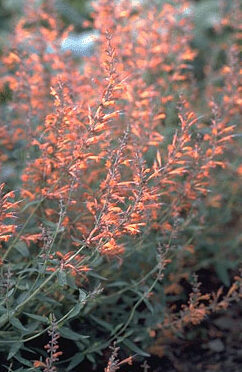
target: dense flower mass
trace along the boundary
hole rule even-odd
[[[168,225],[170,219],[177,218],[182,211],[187,213],[201,194],[206,196],[210,170],[218,165],[224,166],[224,162],[217,159],[230,139],[234,127],[214,121],[207,131],[202,143],[193,135],[201,124],[192,109],[186,90],[191,82],[190,65],[197,53],[190,46],[193,28],[191,17],[186,11],[189,4],[185,2],[164,5],[158,13],[154,11],[154,5],[133,7],[129,1],[122,1],[116,4],[103,0],[94,4],[94,26],[99,32],[98,46],[94,56],[85,61],[83,75],[70,60],[70,55],[62,55],[58,47],[59,33],[56,28],[57,22],[44,7],[36,15],[36,9],[26,8],[26,18],[18,24],[13,45],[20,49],[24,39],[26,47],[15,55],[12,51],[4,60],[5,64],[18,70],[14,77],[9,75],[9,81],[16,96],[14,107],[17,123],[25,133],[26,139],[31,135],[33,140],[27,145],[30,152],[33,147],[38,149],[38,157],[28,161],[22,175],[23,186],[22,197],[31,199],[44,198],[43,203],[53,207],[45,208],[46,217],[54,221],[58,216],[54,201],[63,200],[65,204],[65,217],[63,221],[66,231],[85,241],[88,245],[96,247],[102,254],[113,255],[120,254],[125,249],[121,239],[127,234],[136,235],[149,223],[150,228],[162,229]],[[178,112],[178,125],[169,145],[163,135],[169,104],[174,101],[181,103]],[[149,167],[147,154],[157,152],[154,160],[149,159]],[[168,216],[163,216],[168,204],[170,206]],[[176,91],[183,91],[183,97],[178,97]],[[32,117],[37,125],[33,133]],[[27,126],[23,122],[23,114],[27,119]],[[28,85],[28,96],[23,84]],[[32,24],[26,30],[26,22]],[[40,22],[47,25],[39,27]],[[46,90],[50,86],[50,95]]]
[[[216,189],[216,172],[219,168],[224,172],[230,160],[226,155],[231,146],[239,117],[240,91],[238,80],[238,34],[234,31],[232,45],[226,52],[226,62],[214,72],[212,66],[205,66],[203,98],[194,73],[194,64],[199,52],[193,45],[194,16],[191,1],[175,0],[159,4],[155,1],[142,2],[99,0],[92,4],[92,21],[85,22],[87,27],[93,26],[97,33],[94,55],[75,61],[70,52],[61,51],[61,44],[71,31],[71,27],[66,29],[55,13],[54,1],[43,1],[41,5],[34,1],[24,1],[24,16],[19,20],[2,57],[0,68],[3,77],[0,88],[11,91],[11,97],[5,106],[1,105],[0,150],[0,161],[2,165],[8,162],[11,150],[20,148],[21,158],[16,170],[21,174],[18,181],[21,203],[13,201],[14,192],[3,193],[4,185],[0,186],[0,241],[3,260],[16,265],[15,273],[25,282],[13,291],[13,300],[6,291],[0,316],[0,324],[4,326],[9,318],[13,329],[12,340],[17,340],[18,332],[22,331],[21,342],[40,336],[44,329],[35,331],[39,324],[28,333],[26,315],[45,325],[48,315],[56,305],[58,317],[47,328],[52,339],[46,348],[48,353],[45,362],[35,360],[33,367],[55,372],[54,363],[63,352],[57,351],[59,334],[56,330],[65,320],[78,315],[86,303],[102,292],[98,289],[87,295],[81,288],[94,279],[103,279],[104,275],[117,276],[108,271],[108,265],[117,265],[121,273],[119,283],[124,283],[122,268],[129,256],[137,255],[137,266],[130,275],[131,282],[139,270],[145,274],[136,281],[141,284],[155,277],[152,285],[145,284],[145,292],[140,293],[134,309],[143,301],[149,307],[148,297],[159,298],[159,290],[154,289],[157,282],[163,280],[165,267],[174,261],[174,272],[170,270],[164,290],[165,295],[181,293],[180,279],[189,278],[188,267],[196,264],[196,231],[193,224],[201,225],[206,222],[204,208],[219,208],[222,196],[218,194],[208,199],[209,192]],[[178,329],[189,323],[198,324],[212,311],[223,306],[210,294],[201,294],[198,283],[186,304],[182,306],[179,316],[172,311],[164,317],[164,326],[175,323]],[[125,338],[125,332],[133,318],[133,311],[127,320],[122,320],[110,337],[109,344],[118,336]],[[78,347],[83,350],[77,334],[64,327],[62,336],[79,342]],[[238,288],[237,283],[226,298],[225,304],[235,299]],[[98,322],[109,330],[108,323],[114,315],[107,315],[108,319]],[[225,15],[221,20],[221,29],[228,26]],[[12,257],[15,248],[22,257]],[[94,272],[99,266],[103,268],[100,275]],[[219,83],[212,81],[215,74],[219,76]],[[24,310],[24,326],[19,320]],[[28,262],[32,255],[34,268]],[[12,222],[17,213],[18,217],[16,224]],[[237,15],[231,9],[231,19]],[[68,307],[68,302],[73,303],[73,308]],[[90,314],[91,323],[96,319]],[[9,311],[10,302],[14,309]],[[67,297],[62,294],[65,288]],[[38,302],[38,293],[42,301]]]

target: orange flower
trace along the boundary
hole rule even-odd
[[[45,369],[46,365],[44,362],[39,361],[35,360],[37,361],[34,361],[33,365],[35,368],[44,367]]]

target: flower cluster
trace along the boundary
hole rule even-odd
[[[128,339],[129,335],[145,344],[147,338],[146,331],[153,338],[160,327],[164,333],[170,326],[179,331],[189,324],[198,325],[213,311],[224,309],[239,296],[239,278],[222,298],[222,290],[212,293],[202,293],[197,278],[187,302],[179,308],[160,297],[182,296],[182,280],[190,280],[192,271],[197,270],[201,254],[200,232],[205,225],[209,207],[216,209],[222,206],[223,194],[217,190],[218,182],[217,174],[228,171],[230,158],[228,150],[235,156],[233,149],[235,132],[239,116],[240,90],[238,79],[239,36],[235,25],[238,20],[238,8],[230,15],[231,21],[227,21],[227,7],[215,32],[223,33],[223,27],[233,27],[232,46],[223,45],[225,62],[220,66],[212,63],[204,67],[204,87],[199,86],[193,69],[200,52],[193,47],[194,21],[192,2],[188,0],[174,0],[160,4],[154,0],[144,2],[99,0],[92,3],[91,21],[85,22],[86,26],[95,28],[97,36],[93,55],[78,61],[69,53],[61,51],[61,44],[73,28],[66,28],[56,15],[54,0],[37,2],[29,0],[24,2],[24,13],[3,51],[0,68],[3,77],[0,84],[1,98],[8,91],[9,96],[4,105],[0,105],[2,121],[0,125],[0,165],[16,164],[16,186],[20,194],[22,209],[14,200],[14,191],[4,193],[4,185],[0,185],[0,248],[3,253],[1,263],[10,265],[2,273],[7,294],[0,308],[0,324],[9,335],[13,344],[8,357],[21,361],[22,345],[40,336],[48,330],[51,340],[46,346],[47,354],[45,361],[34,361],[34,368],[43,368],[45,372],[54,372],[60,355],[58,339],[61,335],[76,343],[78,352],[69,370],[86,356],[93,363],[92,353],[99,353],[117,339],[133,351],[140,350]],[[60,326],[74,318],[77,323],[84,307],[81,317],[93,327],[89,340],[70,328]],[[121,364],[133,362],[131,357],[118,361],[118,348],[114,345],[113,352],[107,364],[106,372],[116,371]],[[51,318],[51,325],[46,328],[47,312],[58,314],[58,320]],[[147,311],[145,318],[139,317],[138,310],[143,306]],[[18,209],[18,227],[12,222]],[[231,170],[237,174],[241,173],[241,166]],[[205,242],[204,257],[210,256]],[[11,277],[16,277],[16,286],[12,285]],[[91,313],[94,308],[100,319]],[[20,339],[20,348],[15,347]]]
[[[18,207],[19,203],[19,201],[15,202],[10,199],[13,199],[15,195],[13,191],[7,192],[9,193],[4,194],[4,184],[1,184],[0,187],[0,248],[2,242],[7,242],[15,232],[16,230],[16,224],[10,223],[12,222],[8,223],[7,221],[11,221],[12,219],[16,218],[15,212]]]
[[[36,12],[28,8],[26,16],[32,20],[30,29],[26,28],[24,19],[18,26],[18,39],[21,35],[29,47],[22,59],[12,52],[4,61],[7,66],[18,66],[18,73],[10,77],[16,84],[12,88],[16,95],[14,99],[18,120],[28,111],[28,122],[32,124],[33,119],[38,124],[35,131],[31,133],[32,141],[28,143],[29,155],[36,148],[38,155],[35,159],[28,160],[22,175],[22,197],[33,201],[41,197],[48,206],[43,212],[52,222],[57,221],[56,201],[63,199],[66,205],[65,228],[67,236],[71,234],[105,255],[111,256],[120,255],[125,249],[124,236],[139,234],[144,228],[154,228],[162,231],[170,228],[181,213],[189,213],[200,196],[207,194],[211,168],[225,165],[220,158],[235,126],[214,120],[201,141],[196,133],[203,125],[191,108],[191,97],[185,92],[191,81],[190,65],[197,53],[190,47],[192,25],[191,16],[186,11],[189,4],[185,2],[164,5],[158,14],[154,10],[154,5],[134,6],[130,2],[122,1],[115,5],[105,0],[94,4],[94,26],[99,32],[98,44],[94,56],[85,61],[83,75],[79,74],[77,66],[71,64],[66,68],[70,55],[62,56],[57,44],[62,37],[57,30],[55,18],[47,14],[43,6],[37,18]],[[177,126],[169,143],[164,130],[168,111],[177,100],[181,102],[176,119]],[[22,84],[28,84],[32,91],[22,100],[24,107],[19,104],[18,92],[26,94],[26,90]],[[38,38],[42,40],[36,51],[30,51]],[[44,88],[40,89],[40,80],[46,88],[50,87],[50,95]],[[177,90],[183,91],[183,98],[177,97]],[[153,162],[149,159],[151,152],[156,154]],[[42,23],[48,25],[39,27],[40,18]],[[52,71],[48,79],[46,71]],[[15,37],[13,47],[18,44]],[[106,32],[101,27],[105,23]],[[27,103],[29,96],[33,102]]]

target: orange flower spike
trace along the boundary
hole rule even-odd
[[[11,191],[2,196],[4,187],[6,185],[2,184],[0,186],[0,238],[0,242],[2,242],[1,241],[7,242],[15,232],[16,230],[16,225],[14,224],[5,224],[5,220],[9,218],[16,218],[15,211],[19,206],[19,202],[13,202],[9,201],[9,198],[13,198],[15,194]],[[0,243],[0,248],[1,247],[1,243]]]
[[[38,361],[34,361],[33,365],[35,369],[36,368],[37,368],[41,367],[46,368],[46,364],[44,362]]]

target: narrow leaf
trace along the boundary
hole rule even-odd
[[[145,352],[141,349],[138,346],[128,339],[124,339],[126,340],[123,340],[123,344],[126,346],[132,351],[138,354],[139,355],[146,357],[148,357],[151,355]]]
[[[73,356],[71,361],[67,368],[67,371],[70,371],[83,361],[84,357],[83,353],[79,352],[77,353]]]
[[[27,328],[24,327],[18,318],[13,317],[13,318],[10,319],[10,323],[16,328],[24,332],[28,331]]]
[[[83,338],[88,338],[89,336],[80,335],[80,334],[71,330],[70,328],[66,327],[61,327],[59,331],[62,337],[72,340],[77,341]]]

